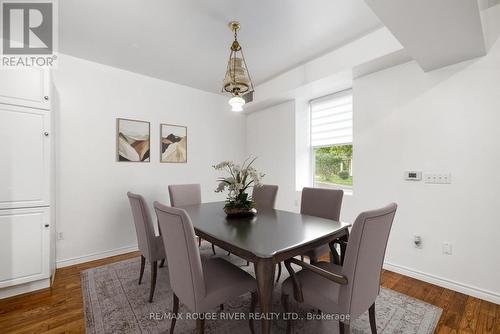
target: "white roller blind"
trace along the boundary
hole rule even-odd
[[[352,122],[353,118],[352,105],[352,90],[347,90],[315,100],[310,101],[311,113],[311,145],[315,147],[335,145],[348,144],[352,143]]]

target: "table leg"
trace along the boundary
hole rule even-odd
[[[346,230],[346,234],[340,238],[339,239],[345,242],[343,243],[341,243],[340,248],[341,252],[340,257],[340,261],[341,265],[343,265],[346,253],[347,246],[346,243],[348,242],[349,238],[349,232],[350,231]]]
[[[275,267],[275,263],[270,259],[259,259],[254,263],[258,288],[259,300],[261,311],[261,313],[270,315],[272,311],[272,296],[274,285]],[[261,322],[261,334],[267,334],[271,333],[272,319],[263,319]]]

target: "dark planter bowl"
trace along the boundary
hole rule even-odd
[[[227,217],[231,218],[248,217],[252,217],[256,215],[258,211],[254,208],[248,209],[250,208],[224,208],[224,212],[226,213]]]

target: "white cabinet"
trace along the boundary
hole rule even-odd
[[[0,288],[2,288],[43,279],[50,278],[50,272],[49,257],[50,249],[50,208],[46,207],[32,208],[6,210],[0,210]]]
[[[29,69],[0,69],[0,103],[50,110],[50,83],[48,70],[37,68],[33,68]]]
[[[51,128],[53,120],[49,91],[49,73],[41,69],[19,70],[0,69],[0,299],[48,287],[54,274],[55,257],[54,188],[54,152]]]
[[[0,209],[42,206],[50,205],[50,176],[51,157],[50,153],[51,129],[50,119],[48,111],[30,108],[26,108],[0,104]]]

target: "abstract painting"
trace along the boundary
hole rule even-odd
[[[150,162],[150,122],[134,120],[118,118],[117,121],[117,161],[140,162]]]
[[[161,154],[160,161],[166,163],[187,163],[187,127],[183,126],[174,125],[168,124],[160,124],[160,133],[161,141],[160,145],[161,149]]]

